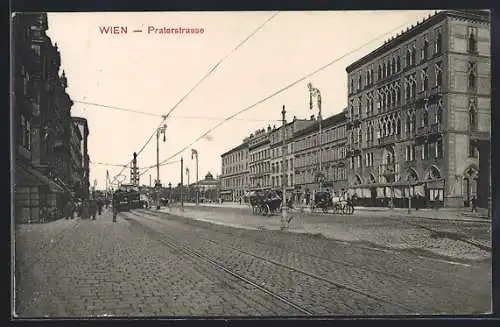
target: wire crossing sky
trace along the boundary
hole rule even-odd
[[[61,70],[64,69],[68,80],[67,92],[74,101],[72,115],[87,118],[89,125],[89,154],[92,161],[103,163],[131,162],[133,152],[141,152],[137,164],[143,173],[156,162],[156,146],[148,146],[155,135],[151,129],[169,113],[166,142],[160,144],[160,156],[169,162],[183,155],[185,167],[194,172],[194,162],[187,153],[194,144],[199,153],[199,174],[203,177],[208,171],[217,176],[221,169],[220,154],[240,144],[243,138],[267,125],[280,124],[282,105],[287,107],[287,117],[308,118],[310,114],[307,83],[311,83],[321,91],[324,118],[337,113],[347,106],[347,78],[345,67],[382,45],[381,36],[401,25],[409,27],[435,11],[369,11],[259,12],[191,12],[49,13],[49,34],[53,43],[57,42],[61,55]],[[114,26],[127,26],[129,30],[165,25],[204,28],[204,34],[182,35],[139,34],[133,33],[116,35],[102,34],[99,27]],[[111,176],[124,176],[125,167],[92,164],[91,180],[97,179],[99,189],[105,186],[106,169]],[[159,168],[163,184],[170,182],[175,185],[180,181],[179,167],[169,164]]]

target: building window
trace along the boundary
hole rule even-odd
[[[424,68],[422,71],[422,91],[427,91],[428,89],[428,73],[427,68]]]
[[[469,31],[468,46],[469,53],[473,53],[473,54],[477,52],[477,42],[475,34],[475,30],[471,28]]]
[[[440,54],[442,51],[442,34],[440,29],[437,29],[436,32],[437,33],[435,47],[435,52],[436,54]]]
[[[353,169],[354,169],[355,163],[355,157],[353,157],[355,156],[351,157],[350,164],[350,168]]]
[[[415,99],[416,97],[416,86],[417,88],[416,81],[416,74],[413,74],[411,77],[411,95],[412,99]]]
[[[477,114],[474,108],[471,108],[469,111],[469,123],[471,131],[475,131],[477,128]]]
[[[378,66],[378,80],[381,80],[382,78],[382,68],[380,64]]]
[[[428,48],[429,46],[427,38],[425,38],[422,50],[421,57],[422,61],[424,61],[428,59]]]
[[[475,145],[473,141],[469,141],[469,157],[472,158],[476,158],[477,156],[476,146]]]
[[[435,157],[438,158],[442,158],[443,156],[443,143],[442,139],[439,139],[436,144],[436,150]]]
[[[353,79],[351,79],[350,86],[350,92],[353,93],[354,91],[354,83]]]
[[[401,68],[400,56],[398,55],[396,58],[396,72],[399,72]]]
[[[412,113],[410,123],[410,132],[415,132],[416,128],[416,117],[415,113]]]
[[[393,56],[391,64],[392,75],[393,74],[396,72],[396,60]]]
[[[411,53],[411,49],[409,48],[407,49],[406,58],[406,67],[412,66],[411,65],[411,60],[412,58]]]
[[[384,79],[387,75],[386,74],[386,71],[387,67],[386,69],[386,64],[384,61],[382,69],[382,76]]]
[[[439,106],[437,107],[436,116],[436,124],[442,124],[442,119],[443,111],[441,106]]]
[[[400,135],[401,131],[401,119],[399,118],[397,118],[396,125],[396,135]]]
[[[358,90],[361,90],[362,88],[362,78],[361,73],[358,78]]]
[[[428,143],[424,143],[423,145],[422,143],[422,160],[427,160],[429,157],[429,145]]]
[[[442,86],[442,70],[441,63],[437,63],[435,66],[436,76],[436,86]]]
[[[411,49],[411,64],[414,65],[415,65],[416,61],[416,48],[414,44]]]

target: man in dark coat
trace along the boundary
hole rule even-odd
[[[73,219],[73,215],[74,209],[73,204],[71,200],[70,201],[69,199],[64,208],[64,213],[65,219]]]
[[[98,209],[97,204],[95,199],[91,199],[90,201],[89,199],[89,215],[91,218],[91,220],[96,220],[97,210]]]

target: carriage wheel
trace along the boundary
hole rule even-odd
[[[263,205],[261,209],[261,213],[263,216],[267,216],[269,214],[270,210],[268,205],[266,204],[264,205]]]
[[[323,213],[328,213],[328,209],[329,210],[327,206],[326,206],[322,208]]]

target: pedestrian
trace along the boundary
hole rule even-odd
[[[102,213],[103,206],[103,202],[102,199],[98,198],[100,199],[97,199],[97,205],[98,215],[101,215]]]
[[[471,211],[473,212],[477,212],[477,203],[475,195],[473,198],[472,196],[471,203]]]
[[[117,215],[119,208],[119,195],[118,191],[113,194],[112,201],[113,218],[113,222],[116,222]]]
[[[73,219],[73,213],[74,209],[73,208],[73,204],[71,200],[68,200],[64,208],[64,213],[65,219]]]
[[[242,203],[242,198],[240,196],[239,201],[240,206]]]
[[[91,220],[96,220],[97,209],[97,204],[95,199],[91,199],[89,202],[89,215],[91,218]]]

